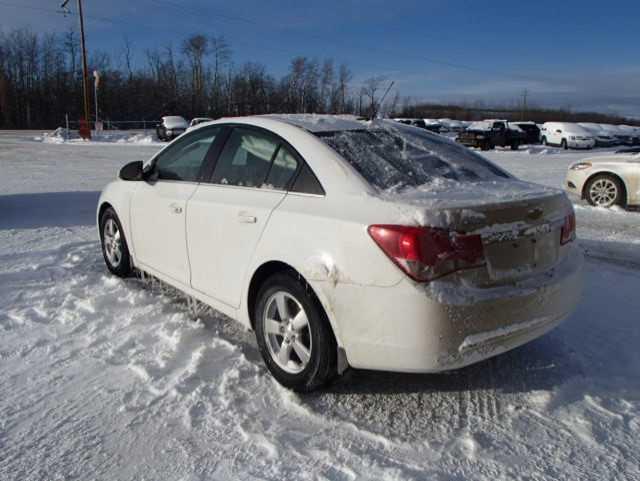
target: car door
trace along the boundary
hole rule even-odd
[[[562,141],[563,132],[561,128],[556,127],[555,126],[552,132],[552,138],[551,143],[558,145],[560,145]]]
[[[136,261],[140,266],[167,276],[183,284],[188,285],[190,276],[185,233],[186,202],[196,190],[205,160],[220,130],[218,127],[213,126],[198,130],[184,136],[159,153],[153,160],[145,182],[141,182],[132,197],[130,211],[132,239]]]
[[[236,125],[232,130],[218,158],[209,183],[202,183],[189,201],[187,211],[187,231],[189,255],[191,266],[191,287],[232,307],[239,307],[246,272],[257,244],[272,212],[285,197],[287,188],[301,163],[292,149],[276,136],[264,130]]]
[[[504,146],[506,143],[506,137],[507,133],[505,124],[502,122],[496,122],[493,124],[494,138],[493,142],[495,146],[496,145]]]

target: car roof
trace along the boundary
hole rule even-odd
[[[364,127],[363,122],[358,120],[357,116],[351,115],[336,115],[314,114],[269,114],[258,117],[264,117],[284,122],[288,124],[293,125],[313,133],[332,131],[353,130],[358,130]]]

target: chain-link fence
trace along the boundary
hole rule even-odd
[[[98,123],[98,130],[141,130],[145,131],[150,130],[155,130],[156,125],[160,123],[160,120],[143,120],[123,121],[101,120]],[[65,126],[71,130],[78,130],[80,122],[76,120],[65,120]],[[96,130],[96,122],[92,120],[89,123],[92,130]]]

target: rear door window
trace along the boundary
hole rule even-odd
[[[212,182],[217,184],[261,188],[266,179],[279,145],[277,139],[265,133],[250,129],[235,127],[230,135],[218,159],[213,173]]]
[[[298,168],[298,162],[296,158],[285,145],[281,145],[278,150],[263,187],[278,190],[285,190],[293,177]]]

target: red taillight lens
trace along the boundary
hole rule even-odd
[[[368,228],[369,234],[386,255],[413,279],[419,281],[430,281],[461,269],[479,266],[484,263],[484,255],[482,241],[480,235],[470,235],[438,228],[394,225],[373,225]]]
[[[576,226],[576,222],[575,213],[571,213],[565,217],[561,232],[561,238],[560,242],[562,246],[563,245],[575,239]]]

